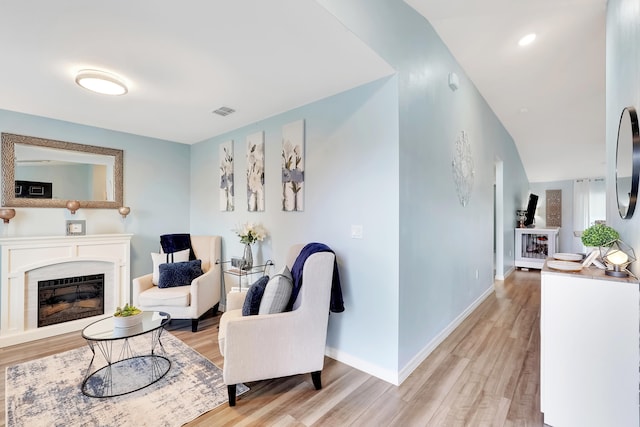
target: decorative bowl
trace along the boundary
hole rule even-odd
[[[138,325],[142,322],[142,312],[134,315],[128,316],[113,316],[114,322],[114,328],[129,328]]]

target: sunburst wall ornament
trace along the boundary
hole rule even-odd
[[[454,157],[452,164],[453,176],[460,202],[464,207],[468,204],[473,186],[474,176],[475,172],[474,169],[473,158],[470,144],[465,131],[461,131],[460,135],[456,141]]]

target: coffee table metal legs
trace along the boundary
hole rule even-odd
[[[149,338],[150,351],[139,355],[132,346],[132,338],[127,337],[120,340],[109,340],[105,341],[95,340],[87,340],[88,345],[92,352],[92,357],[86,372],[82,387],[83,394],[92,397],[111,397],[130,393],[146,387],[163,378],[170,369],[171,361],[166,357],[157,353],[166,354],[162,345],[161,336],[164,329],[160,328],[135,338]],[[96,348],[106,364],[93,370],[96,359]],[[118,352],[118,356],[114,359],[114,351]]]

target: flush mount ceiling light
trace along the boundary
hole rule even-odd
[[[75,79],[76,83],[82,87],[97,93],[109,95],[122,95],[127,94],[128,90],[124,82],[117,76],[103,71],[86,69],[78,72]]]
[[[518,45],[521,46],[526,46],[532,43],[536,39],[536,35],[535,33],[531,33],[523,37],[518,41]]]

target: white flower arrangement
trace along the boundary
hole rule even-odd
[[[240,237],[240,242],[244,244],[252,244],[258,241],[262,241],[266,238],[268,234],[265,228],[260,224],[246,223],[239,227],[235,230],[236,234]]]

